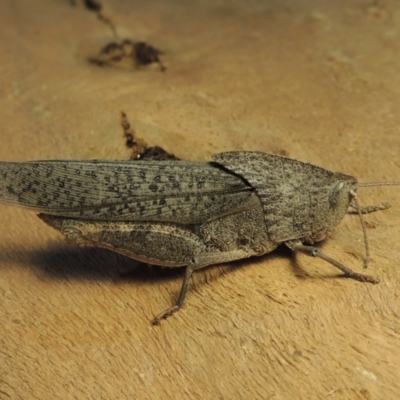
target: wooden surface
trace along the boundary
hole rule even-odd
[[[103,12],[114,22],[120,39],[143,40],[164,51],[165,74],[156,66],[136,70],[126,65],[115,68],[99,68],[86,61],[114,38],[111,30],[79,2],[75,8],[66,0],[4,0],[0,2],[0,82],[1,160],[64,159],[128,159],[119,122],[119,110],[126,111],[137,134],[150,144],[162,146],[182,158],[208,160],[213,153],[228,150],[257,150],[280,153],[356,176],[360,181],[400,180],[400,6],[397,0],[278,1],[156,1],[103,0]],[[136,262],[104,250],[79,248],[65,243],[63,236],[45,225],[31,212],[0,204],[0,399],[293,399],[396,399],[400,392],[400,286],[399,281],[400,187],[358,189],[362,204],[392,202],[392,209],[366,216],[372,256],[369,272],[382,280],[377,286],[339,278],[336,270],[322,261],[294,255],[282,249],[261,258],[208,268],[195,274],[185,307],[158,327],[150,326],[150,319],[173,302],[179,290],[183,271],[137,266]],[[357,217],[350,214],[322,245],[325,252],[359,271],[364,255],[362,232]]]

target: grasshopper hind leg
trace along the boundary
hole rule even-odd
[[[179,296],[175,304],[155,317],[152,322],[155,325],[181,308],[185,300],[191,277],[193,272],[208,265],[227,262],[255,255],[254,251],[247,249],[231,249],[227,251],[220,251],[213,249],[206,245],[199,234],[195,234],[190,226],[184,226],[174,223],[130,222],[87,221],[40,214],[39,217],[46,223],[61,232],[71,242],[85,246],[105,248],[137,260],[151,264],[168,267],[187,267]]]
[[[155,317],[152,322],[157,325],[163,319],[167,318],[181,308],[185,300],[191,277],[194,271],[213,264],[225,263],[271,252],[277,244],[269,240],[264,223],[262,209],[259,205],[259,201],[254,195],[247,209],[198,225],[185,225],[169,222],[146,222],[100,221],[82,220],[39,214],[42,220],[65,235],[69,241],[82,245],[106,248],[142,262],[167,267],[187,267],[179,296],[175,304]]]
[[[174,305],[155,316],[152,321],[152,325],[159,325],[161,320],[167,318],[179,310],[182,306],[184,302],[188,289],[190,280],[194,269],[192,265],[188,265],[185,270],[185,274],[180,293],[175,305]]]
[[[194,271],[205,267],[214,264],[229,262],[249,257],[255,254],[248,251],[239,249],[225,252],[206,252],[193,259],[191,263],[187,265],[184,278],[179,296],[175,304],[159,314],[152,320],[152,325],[159,325],[160,321],[169,317],[181,308],[185,300],[191,277]]]

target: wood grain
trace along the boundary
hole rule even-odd
[[[103,69],[86,61],[114,38],[112,30],[79,2],[73,8],[67,0],[9,0],[0,2],[2,57],[0,68],[1,160],[64,159],[129,159],[118,118],[120,110],[126,111],[136,132],[151,145],[160,145],[181,158],[207,160],[215,152],[230,150],[259,150],[282,154],[356,176],[361,181],[398,180],[400,175],[400,74],[400,7],[397,1],[340,0],[333,2],[302,1],[187,1],[103,1],[103,12],[115,23],[119,39],[143,40],[165,52],[161,57],[167,68],[163,74],[156,65],[137,70],[128,64]],[[195,274],[185,308],[156,328],[150,325],[150,318],[170,305],[179,291],[182,272],[147,267],[105,250],[77,248],[65,243],[61,235],[45,226],[33,213],[0,204],[0,399],[178,399],[258,399],[395,399],[400,391],[399,278],[400,188],[360,188],[359,199],[364,205],[389,201],[393,208],[366,216],[372,255],[369,273],[380,277],[381,283],[375,286],[340,278],[330,265],[282,249],[261,258],[208,268]],[[322,245],[325,252],[359,271],[364,254],[362,232],[356,216],[350,214]]]

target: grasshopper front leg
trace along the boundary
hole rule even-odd
[[[290,248],[293,251],[298,251],[307,255],[320,258],[326,261],[343,272],[346,277],[363,282],[367,282],[375,284],[379,283],[378,279],[372,276],[364,274],[358,273],[349,268],[338,261],[328,256],[315,246],[305,245],[298,241],[294,240],[285,242],[286,246]]]

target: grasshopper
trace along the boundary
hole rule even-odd
[[[370,186],[396,183],[358,184],[356,178],[342,173],[332,172],[314,165],[286,157],[266,153],[241,151],[216,154],[211,162],[181,161],[172,160],[139,162],[123,161],[61,161],[0,162],[0,201],[36,211],[44,222],[61,232],[68,240],[78,244],[105,248],[143,262],[161,266],[186,268],[181,291],[175,304],[155,317],[152,324],[157,324],[181,308],[184,302],[192,273],[206,266],[262,255],[273,251],[279,244],[284,244],[292,250],[323,259],[342,271],[345,276],[364,282],[379,283],[377,278],[356,272],[322,252],[314,244],[324,239],[328,231],[340,223],[351,205],[356,208],[363,228],[367,254],[365,266],[369,263],[369,252],[362,212],[388,208],[386,206],[361,210],[356,193],[359,186]]]

